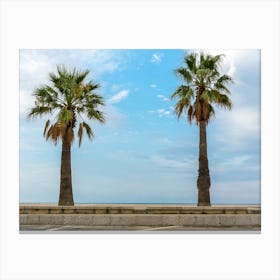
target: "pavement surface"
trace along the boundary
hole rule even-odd
[[[74,232],[118,232],[154,232],[190,232],[194,231],[213,232],[260,232],[261,226],[261,209],[260,205],[222,205],[200,206],[181,204],[77,204],[74,206],[59,206],[55,204],[20,204],[20,232]]]
[[[159,232],[157,231],[164,232],[182,232],[180,233],[189,232],[196,231],[196,232],[200,231],[204,233],[211,232],[216,232],[214,233],[220,232],[224,233],[225,232],[239,232],[260,233],[260,227],[246,227],[242,226],[242,228],[238,227],[201,227],[167,226],[162,227],[144,226],[87,226],[65,225],[20,225],[20,233],[36,232],[68,232],[70,233],[74,231],[89,232],[89,233],[98,232],[107,233],[118,232],[123,233],[126,231],[131,233],[135,231],[140,232],[154,232],[152,231]]]

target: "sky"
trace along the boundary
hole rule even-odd
[[[176,101],[171,101],[170,96],[182,82],[174,73],[174,69],[182,66],[184,55],[201,50],[152,49],[128,50],[33,50],[22,49],[20,54],[20,202],[44,202],[57,203],[59,194],[61,144],[55,145],[45,140],[43,136],[44,125],[48,117],[29,120],[27,115],[34,102],[34,89],[48,83],[48,74],[56,71],[57,65],[64,65],[70,69],[91,70],[88,79],[100,84],[99,92],[104,98],[107,105],[103,108],[107,122],[103,125],[93,121],[89,122],[96,136],[90,141],[84,137],[80,149],[76,140],[72,147],[72,178],[74,199],[75,203],[180,203],[197,204],[197,191],[199,128],[196,124],[189,125],[185,116],[179,120],[174,113],[174,105]],[[210,195],[212,204],[257,204],[261,203],[260,164],[260,110],[261,102],[260,87],[261,55],[259,50],[202,50],[212,54],[225,54],[221,71],[232,76],[235,82],[230,87],[233,106],[232,111],[216,108],[216,116],[207,126],[208,156],[211,181]]]

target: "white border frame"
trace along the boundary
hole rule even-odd
[[[1,2],[1,145],[1,245],[1,279],[250,279],[280,279],[279,228],[279,136],[279,33],[279,2],[275,0],[245,1],[159,1],[109,1],[6,1]],[[126,234],[98,235],[59,234],[55,235],[20,235],[18,231],[18,148],[19,140],[18,125],[19,105],[18,88],[18,51],[22,48],[163,48],[253,49],[262,49],[262,233],[258,235],[244,234],[199,234],[130,235]]]

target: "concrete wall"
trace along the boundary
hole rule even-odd
[[[261,214],[210,214],[207,215],[203,214],[120,214],[45,214],[20,214],[20,225],[70,225],[93,226],[180,226],[203,227],[234,227],[238,226],[251,227],[261,227]]]

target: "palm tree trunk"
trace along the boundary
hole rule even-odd
[[[59,202],[58,205],[74,205],[72,189],[71,167],[71,144],[64,140],[62,142],[61,167],[60,188]]]
[[[199,172],[197,181],[198,195],[198,206],[210,206],[210,195],[209,191],[210,187],[210,178],[208,164],[207,148],[206,133],[206,122],[204,121],[200,121],[199,124],[200,132],[199,153],[199,168],[198,172]]]

